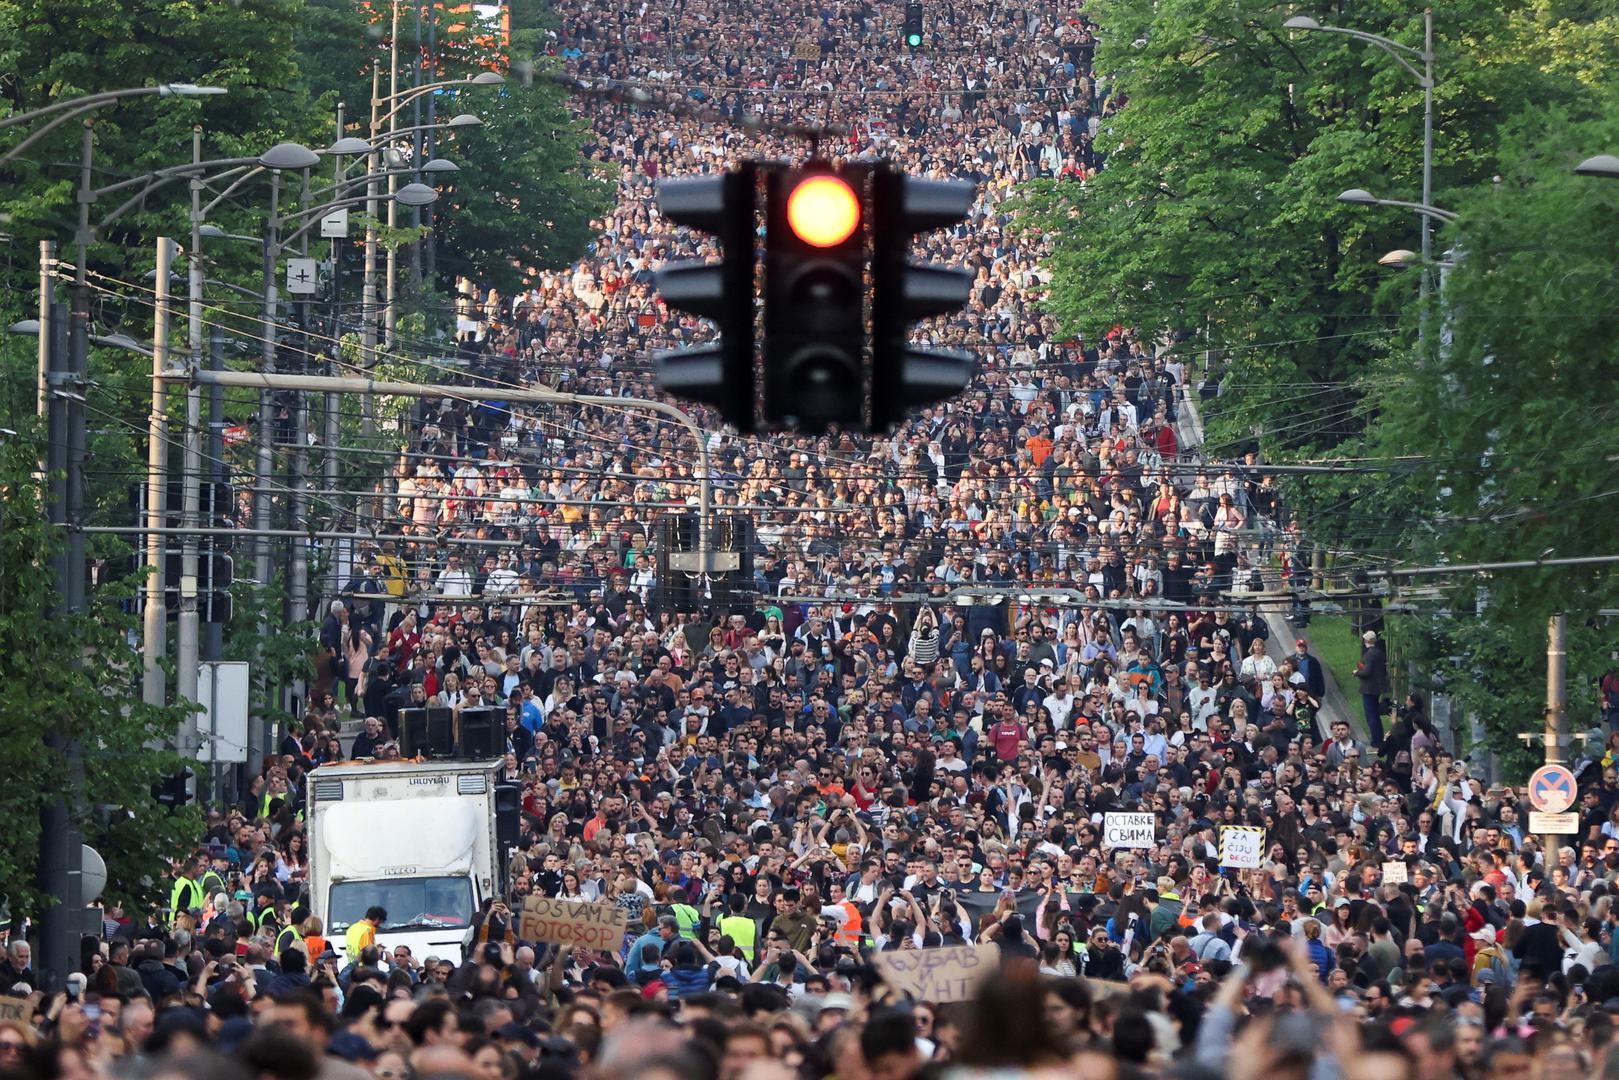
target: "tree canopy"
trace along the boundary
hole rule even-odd
[[[1108,164],[1093,180],[1031,183],[1021,212],[1025,226],[1057,234],[1049,307],[1068,328],[1094,340],[1113,325],[1139,326],[1150,340],[1173,341],[1196,378],[1218,379],[1221,393],[1205,410],[1210,455],[1339,462],[1343,471],[1288,482],[1289,501],[1305,530],[1334,551],[1339,570],[1372,570],[1410,562],[1461,563],[1614,552],[1612,464],[1619,450],[1610,415],[1615,353],[1610,294],[1619,263],[1617,185],[1570,175],[1581,156],[1619,148],[1614,106],[1615,5],[1520,0],[1503,5],[1467,1],[1436,10],[1435,203],[1462,216],[1434,245],[1464,253],[1428,312],[1428,355],[1418,357],[1418,274],[1382,270],[1377,260],[1394,248],[1418,249],[1419,218],[1404,210],[1338,204],[1338,192],[1360,187],[1388,199],[1420,199],[1423,92],[1420,83],[1375,47],[1339,34],[1287,31],[1281,24],[1302,9],[1261,0],[1098,0],[1086,9],[1099,23],[1097,69],[1116,104],[1095,139]],[[1613,605],[1615,577],[1607,566],[1434,579],[1448,586],[1434,616],[1404,621],[1407,649],[1490,721],[1497,748],[1512,750],[1541,690],[1546,618],[1554,610],[1571,614],[1571,680],[1578,686],[1601,672],[1609,645],[1596,611]],[[1422,46],[1422,15],[1405,6],[1377,3],[1301,10],[1324,23]]]

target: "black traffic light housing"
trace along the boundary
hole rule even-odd
[[[872,166],[854,163],[837,168],[814,160],[799,168],[789,167],[770,171],[766,185],[766,236],[764,278],[764,416],[768,426],[815,432],[834,424],[852,428],[864,428],[866,393],[866,308],[869,233],[868,190]]]
[[[673,396],[714,406],[728,423],[744,434],[755,430],[754,311],[756,164],[748,162],[723,175],[660,181],[657,193],[660,213],[672,223],[716,234],[722,254],[719,264],[692,260],[670,263],[657,271],[657,287],[669,308],[715,321],[721,334],[717,343],[661,352],[653,358],[658,388]]]
[[[924,39],[923,15],[924,11],[923,4],[917,0],[908,0],[905,6],[902,39],[905,46],[909,49],[915,50],[922,46]]]
[[[721,330],[719,343],[659,353],[654,360],[659,388],[676,397],[712,405],[742,434],[761,429],[819,433],[835,425],[851,430],[887,430],[916,408],[941,401],[965,390],[976,365],[966,353],[908,347],[911,322],[960,309],[969,300],[974,276],[969,270],[912,263],[909,255],[915,235],[961,223],[970,213],[977,189],[972,182],[927,180],[905,176],[886,163],[810,161],[801,166],[750,161],[723,175],[662,182],[658,194],[661,211],[671,222],[716,234],[721,262],[674,262],[657,271],[658,287],[668,307],[715,321]],[[755,365],[755,281],[762,264],[763,315],[759,365]],[[764,204],[764,240],[762,260],[756,242],[761,179]]]
[[[872,429],[886,431],[915,409],[944,400],[965,390],[976,368],[972,356],[956,351],[914,348],[907,344],[911,322],[959,310],[969,301],[975,275],[969,270],[913,262],[910,258],[913,236],[963,222],[971,212],[977,185],[965,180],[935,180],[915,178],[885,167],[875,173],[872,192],[873,270],[872,285]]]
[[[152,785],[151,793],[154,800],[167,808],[171,814],[191,801],[190,784],[195,774],[191,768],[186,767],[179,773],[167,777]]]

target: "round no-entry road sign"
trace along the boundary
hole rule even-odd
[[[1561,765],[1544,765],[1529,778],[1528,795],[1533,808],[1546,813],[1563,813],[1575,804],[1577,793],[1575,778],[1569,769]]]

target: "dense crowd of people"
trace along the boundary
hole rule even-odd
[[[697,460],[684,430],[628,409],[505,408],[448,398],[421,409],[372,523],[416,540],[358,547],[322,623],[312,704],[236,805],[212,812],[204,846],[174,869],[169,905],[149,913],[106,911],[106,934],[62,995],[38,993],[27,942],[12,934],[0,972],[1,1076],[413,1080],[580,1076],[728,1080],[1033,1075],[1509,1080],[1606,1074],[1619,1006],[1619,747],[1585,763],[1578,832],[1553,854],[1530,832],[1516,792],[1482,784],[1434,731],[1420,694],[1393,701],[1380,643],[1370,631],[1359,675],[1370,739],[1321,709],[1326,674],[1304,638],[1282,642],[1243,593],[1291,574],[1293,534],[1274,479],[1252,460],[1208,465],[1184,453],[1177,424],[1188,372],[1123,327],[1099,342],[1064,339],[1041,309],[1043,238],[1016,230],[1006,200],[1027,179],[1080,183],[1103,164],[1100,121],[1124,102],[1090,67],[1094,30],[1082,16],[1026,1],[930,5],[923,48],[900,45],[900,3],[617,5],[559,0],[554,49],[573,74],[596,85],[652,87],[681,109],[590,105],[595,156],[617,171],[620,197],[586,258],[511,298],[469,285],[461,329],[474,378],[599,394],[652,396],[649,354],[705,332],[659,305],[651,269],[706,249],[656,215],[654,181],[793,150],[769,125],[835,120],[851,129],[828,153],[888,157],[912,173],[975,178],[982,196],[968,224],[922,241],[924,255],[975,269],[974,303],[925,332],[980,359],[969,393],[886,434],[757,440],[710,434],[716,510],[752,523],[743,578],[721,589],[659,575],[656,516],[696,505]],[[396,757],[401,708],[505,709],[504,777],[522,788],[522,827],[505,888],[469,917],[466,955],[415,955],[390,941],[387,910],[328,927],[310,914],[306,790],[323,764]],[[617,907],[629,926],[619,947],[587,951],[522,939],[517,915],[529,896]],[[888,956],[984,946],[992,976],[935,995],[903,993]],[[1108,818],[1148,814],[1152,826],[1121,844]],[[1235,830],[1263,830],[1252,861],[1226,850]]]

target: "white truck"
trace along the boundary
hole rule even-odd
[[[502,893],[501,862],[497,839],[495,791],[502,761],[360,762],[326,765],[309,774],[307,820],[310,839],[310,891],[313,914],[321,919],[327,940],[346,963],[345,934],[374,905],[387,910],[387,919],[378,930],[377,944],[390,949],[405,944],[419,962],[431,955],[463,963],[473,936],[472,919],[485,899]]]

